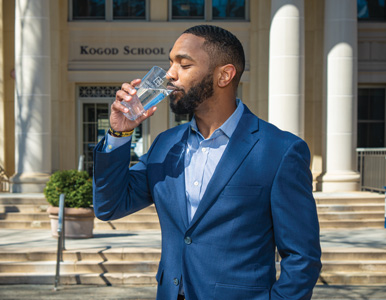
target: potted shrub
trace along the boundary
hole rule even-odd
[[[51,220],[51,228],[53,237],[58,237],[57,229],[58,227],[59,201],[60,194],[65,193],[65,238],[89,238],[93,236],[94,217],[94,212],[92,206],[92,181],[89,175],[86,171],[68,170],[58,171],[52,174],[44,190],[44,194],[46,199],[51,206],[47,210]]]

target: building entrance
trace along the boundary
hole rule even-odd
[[[115,92],[120,89],[120,87],[108,86],[79,86],[78,91],[78,156],[84,155],[83,168],[92,176],[93,164],[93,149],[101,139],[105,136],[108,131],[110,126],[109,119],[111,105],[115,99]],[[146,122],[143,124],[136,128],[132,137],[131,158],[131,163],[133,164],[137,162],[139,157],[143,154],[143,150],[145,146],[143,142],[143,127],[146,127]]]

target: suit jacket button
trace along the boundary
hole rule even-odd
[[[178,286],[176,285],[179,285],[179,280],[176,278],[175,277],[173,281],[174,285]]]
[[[188,245],[189,245],[193,242],[192,241],[191,237],[188,236],[184,238],[184,242]]]

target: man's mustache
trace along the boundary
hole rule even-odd
[[[168,83],[167,84],[167,89],[170,89],[174,91],[183,91],[183,89],[181,89],[174,85],[174,84],[170,82]]]

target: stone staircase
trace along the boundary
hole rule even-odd
[[[30,194],[26,195],[20,194],[0,194],[0,229],[44,229],[46,230],[51,228],[50,221],[47,211],[49,205],[42,194]],[[97,219],[95,219],[94,228],[96,230],[106,230],[110,229],[119,230],[135,230],[160,229],[160,228],[157,214],[153,205],[133,215],[117,220],[105,222]]]
[[[322,249],[322,259],[323,265],[321,274],[318,282],[319,284],[338,285],[384,285],[386,281],[386,249],[362,248],[326,248]]]
[[[385,220],[385,196],[377,193],[363,192],[341,193],[322,193],[318,192],[314,194],[317,205],[320,227],[322,229],[342,229],[365,228],[383,228]]]
[[[63,260],[60,265],[60,284],[87,284],[152,286],[156,284],[155,277],[160,257],[160,249],[154,248],[135,247],[115,248],[108,249],[108,245],[104,248],[89,248],[82,245],[82,249],[74,250],[70,247],[63,252]],[[55,279],[57,253],[56,248],[51,246],[46,249],[40,247],[28,249],[10,249],[3,251],[0,246],[0,284],[53,284]],[[42,194],[0,194],[0,230],[40,230],[49,232],[46,236],[50,236],[51,226],[47,211],[49,205]],[[106,222],[95,219],[94,224],[94,232],[102,232],[111,231],[112,233],[126,231],[132,232],[137,231],[145,232],[148,230],[159,231],[160,227],[157,214],[153,205],[130,216],[117,220]]]
[[[75,250],[66,250],[61,265],[61,284],[141,285],[155,285],[155,275],[160,257],[160,248],[133,247],[117,248],[112,246],[109,250],[105,244],[103,248],[87,248]],[[365,228],[372,228],[383,231],[384,226],[385,206],[384,196],[380,194],[361,192],[356,193],[314,193],[317,205],[320,223],[322,232],[327,231],[331,232]],[[386,280],[386,250],[375,247],[354,247],[323,248],[323,268],[318,284],[338,285],[342,284],[355,285],[384,284]],[[56,264],[56,248],[38,249],[34,248],[3,251],[0,246],[0,284],[53,284]],[[13,230],[21,229],[50,230],[50,222],[46,211],[48,207],[43,195],[22,195],[0,194],[0,230]],[[95,220],[95,231],[102,230],[116,230],[149,232],[154,231],[159,232],[159,221],[153,205],[133,215],[116,221],[106,222]]]
[[[121,285],[151,286],[156,284],[155,275],[156,274],[160,257],[160,249],[146,248],[137,249],[133,248],[117,249],[97,249],[67,250],[63,252],[63,262],[60,263],[60,284],[64,285],[71,284]],[[57,252],[50,250],[27,251],[24,252],[1,253],[0,258],[0,284],[44,284],[53,285],[55,281]]]
[[[377,193],[363,192],[351,192],[349,193],[314,193],[318,211],[319,221],[322,233],[328,231],[333,232],[334,230],[344,232],[348,235],[354,234],[360,232],[355,230],[370,228],[374,230],[379,230],[382,235],[378,238],[386,237],[386,229],[384,229],[385,219],[385,196]],[[369,247],[369,245],[357,245],[352,242],[350,246],[332,247],[322,247],[322,259],[323,265],[318,284],[341,285],[380,285],[386,283],[386,250],[376,245]],[[338,240],[337,236],[334,240]]]

